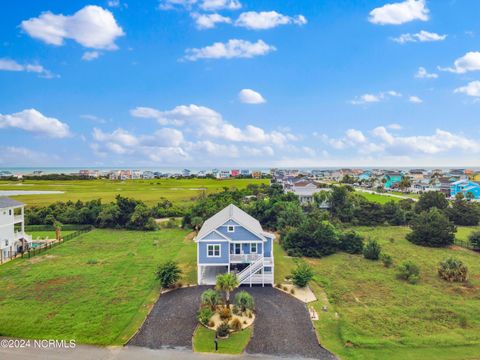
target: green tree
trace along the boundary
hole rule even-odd
[[[139,203],[135,208],[127,224],[127,228],[132,229],[139,230],[152,231],[158,228],[156,223],[151,215],[151,211],[144,203]]]
[[[399,188],[403,191],[411,187],[412,184],[410,178],[404,175],[399,183]]]
[[[421,195],[418,201],[415,206],[415,211],[418,213],[429,210],[432,208],[436,208],[440,210],[443,210],[447,208],[449,204],[448,201],[443,193],[434,191],[429,191]]]
[[[437,208],[432,208],[428,211],[425,211],[419,214],[413,221],[411,225],[412,232],[406,235],[407,240],[415,244],[432,247],[446,247],[454,243],[456,229],[453,223]]]
[[[360,235],[354,231],[349,231],[340,235],[340,249],[347,253],[354,254],[358,254],[362,253],[363,248],[364,244],[364,238]]]
[[[366,259],[373,260],[378,260],[380,256],[381,251],[381,247],[380,246],[376,240],[369,240],[363,249],[363,254]]]
[[[480,206],[476,203],[467,201],[464,197],[462,193],[458,193],[452,206],[446,209],[445,211],[450,220],[456,225],[465,226],[476,226],[480,221]]]
[[[235,304],[243,313],[247,310],[253,310],[254,306],[254,300],[251,294],[250,294],[246,291],[239,291],[235,296]]]
[[[468,269],[461,260],[457,259],[451,257],[439,263],[438,272],[439,276],[445,280],[451,282],[465,282],[468,277]]]
[[[297,266],[292,272],[292,282],[297,286],[301,288],[305,288],[308,284],[313,278],[315,274],[311,266],[310,266],[304,262],[300,262]]]
[[[217,276],[216,281],[216,290],[224,292],[225,296],[226,306],[229,307],[230,303],[230,294],[239,284],[237,277],[232,273],[224,273],[226,274],[221,274]]]
[[[169,288],[173,286],[180,278],[182,272],[179,267],[177,263],[173,261],[168,261],[160,265],[156,273],[156,276],[159,281],[162,288]]]
[[[480,231],[473,231],[469,236],[469,240],[474,249],[479,250],[480,248]]]
[[[201,304],[205,306],[207,306],[213,311],[215,311],[216,307],[221,303],[221,296],[218,291],[217,291],[213,289],[208,289],[202,293],[201,296]]]
[[[332,188],[330,199],[330,211],[333,217],[337,218],[343,222],[350,222],[352,218],[353,206],[351,201],[349,189],[345,186],[336,186]]]

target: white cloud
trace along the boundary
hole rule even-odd
[[[52,73],[46,69],[42,66],[38,64],[28,64],[22,65],[13,60],[5,58],[0,58],[0,70],[6,71],[27,72],[31,72],[39,74],[40,77],[47,78],[52,78],[57,76]]]
[[[238,18],[235,23],[236,26],[254,30],[261,30],[270,29],[282,25],[290,24],[303,25],[307,23],[306,19],[303,15],[299,15],[294,17],[287,16],[279,13],[275,11],[267,11],[261,12],[249,11],[241,14]]]
[[[121,128],[117,129],[111,133],[106,133],[101,130],[97,128],[93,128],[93,136],[94,140],[101,142],[112,143],[130,147],[135,146],[139,144],[139,140],[135,136],[131,134],[127,131]]]
[[[99,57],[101,53],[100,53],[97,51],[86,51],[82,56],[82,60],[87,61],[91,61],[98,58]]]
[[[361,95],[356,97],[352,100],[349,102],[353,105],[362,105],[372,103],[377,103],[386,100],[391,97],[400,97],[403,95],[395,91],[391,90],[386,92],[381,92],[377,94],[373,94],[369,93]]]
[[[480,97],[480,81],[473,81],[468,84],[468,85],[461,87],[458,88],[454,90],[454,93],[463,93],[469,96],[474,97]]]
[[[115,42],[117,38],[124,35],[122,28],[117,23],[111,12],[98,6],[88,5],[70,16],[48,12],[44,12],[38,17],[22,21],[21,25],[22,29],[32,37],[40,40],[48,44],[60,46],[64,44],[65,39],[71,39],[87,48],[111,50],[117,49]]]
[[[243,89],[239,92],[238,96],[240,100],[242,103],[251,104],[261,104],[266,102],[266,101],[263,96],[259,93],[251,89]]]
[[[423,100],[417,96],[410,96],[408,100],[412,103],[417,104],[423,103]]]
[[[52,160],[57,160],[58,156],[54,154],[47,154],[37,150],[32,150],[24,147],[12,146],[0,146],[0,164],[4,164],[8,166],[39,166],[42,164],[52,165]]]
[[[107,122],[106,120],[95,115],[89,114],[84,114],[79,116],[81,117],[80,118],[94,122],[98,123],[103,124]]]
[[[34,109],[27,109],[20,112],[12,114],[5,114],[7,115],[0,114],[0,129],[5,128],[16,128],[54,138],[64,138],[70,136],[69,126],[57,119],[44,116],[42,113]]]
[[[423,67],[419,67],[419,68],[416,74],[415,73],[415,78],[419,78],[432,79],[438,78],[438,74],[434,73],[428,73],[428,71]]]
[[[109,0],[107,3],[108,6],[111,7],[119,7],[120,5],[120,0]]]
[[[447,36],[446,34],[442,35],[435,33],[422,30],[418,33],[414,34],[409,33],[403,34],[396,38],[392,38],[393,41],[403,44],[409,42],[432,42],[441,41],[445,40]]]
[[[242,6],[239,0],[203,0],[200,6],[203,10],[211,11],[224,10],[222,9],[231,10],[237,10],[241,8]]]
[[[158,8],[161,10],[171,10],[179,8],[183,8],[190,9],[193,5],[197,3],[197,0],[162,0],[164,1],[160,1]]]
[[[454,62],[454,67],[448,68],[439,67],[439,70],[445,71],[449,71],[455,73],[461,74],[466,73],[472,71],[480,71],[480,52],[468,52],[462,57],[458,59]]]
[[[386,127],[392,130],[400,130],[404,128],[399,124],[395,123],[391,123],[393,124],[390,124]]]
[[[155,119],[161,124],[172,124],[181,125],[194,128],[194,132],[197,137],[207,137],[221,139],[229,141],[265,144],[273,144],[279,146],[283,146],[289,141],[294,141],[298,138],[291,133],[276,131],[267,132],[261,128],[252,125],[248,125],[243,129],[239,128],[224,120],[221,114],[207,107],[194,105],[180,105],[169,111],[162,111],[150,108],[137,108],[131,111],[132,116]]]
[[[387,25],[398,25],[416,20],[427,21],[429,18],[429,11],[424,0],[407,0],[400,2],[387,4],[381,7],[373,9],[370,13],[369,21],[374,24]]]
[[[210,29],[215,27],[217,23],[230,23],[233,21],[228,17],[227,17],[220,15],[216,13],[210,14],[204,14],[192,13],[191,15],[195,20],[198,29]]]
[[[186,50],[186,54],[183,59],[190,61],[196,61],[200,59],[218,59],[223,58],[227,59],[238,58],[252,58],[256,56],[262,56],[267,54],[276,50],[274,46],[269,45],[262,40],[253,43],[245,40],[231,39],[226,43],[218,42],[203,48],[194,48]]]
[[[346,138],[350,140],[357,143],[364,143],[368,140],[367,139],[363,133],[359,130],[352,129],[348,129],[346,132]]]

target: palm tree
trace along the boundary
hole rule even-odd
[[[219,275],[218,275],[216,279],[216,289],[225,293],[226,307],[229,307],[230,303],[230,293],[239,285],[237,277],[232,273],[227,273]]]
[[[207,306],[213,311],[215,311],[216,307],[220,304],[221,300],[220,295],[217,291],[212,289],[207,289],[209,290],[204,291],[201,296],[201,301],[202,305],[206,305]]]

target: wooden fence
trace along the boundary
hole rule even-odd
[[[466,248],[471,250],[480,251],[480,249],[476,249],[469,241],[466,241],[455,239],[454,244],[458,246]]]
[[[44,252],[65,242],[73,239],[77,237],[82,234],[87,233],[93,229],[92,225],[87,227],[83,227],[80,229],[63,237],[62,239],[58,240],[54,240],[47,242],[43,245],[35,247],[31,247],[30,249],[26,251],[21,253],[13,254],[13,251],[8,251],[7,257],[4,257],[3,252],[0,252],[0,265],[17,258],[30,258]]]

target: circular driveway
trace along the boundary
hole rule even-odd
[[[261,354],[291,357],[298,357],[331,360],[337,358],[319,345],[306,305],[302,302],[289,295],[270,287],[242,287],[241,290],[245,290],[252,294],[255,301],[256,317],[252,338],[245,351],[250,354]],[[201,293],[206,290],[208,286],[200,286],[196,287],[184,288],[162,294],[139,331],[127,344],[152,348],[192,348],[192,335],[197,325],[196,314],[199,305]]]

